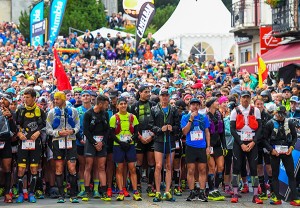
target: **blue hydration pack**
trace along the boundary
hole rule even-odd
[[[61,109],[57,107],[55,107],[54,110],[54,118],[52,126],[53,129],[55,129],[59,127],[61,118]],[[65,107],[65,115],[67,115],[67,120],[71,127],[74,128],[75,126],[75,121],[73,120],[72,113],[72,109],[67,107],[66,109]]]

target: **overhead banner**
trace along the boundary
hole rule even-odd
[[[52,47],[59,34],[60,29],[63,19],[63,18],[67,3],[67,0],[53,0],[51,3],[49,15],[49,36],[48,34],[49,39],[50,47]]]
[[[136,26],[136,48],[138,48],[140,42],[146,30],[153,18],[155,14],[155,8],[154,4],[150,2],[147,2],[143,4],[140,10]]]
[[[278,46],[282,39],[280,38],[276,38],[272,36],[272,26],[269,26],[265,25],[260,27],[260,43],[261,55],[262,55],[271,49],[276,48]]]
[[[33,48],[37,48],[39,45],[42,46],[44,45],[44,39],[43,34],[37,35],[38,36],[33,36],[33,31],[34,33],[33,26],[34,24],[43,20],[44,18],[44,1],[40,1],[42,2],[37,3],[32,9],[30,13],[30,45],[33,46],[35,47]]]

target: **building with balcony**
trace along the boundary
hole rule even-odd
[[[272,11],[269,5],[266,4],[264,0],[233,0],[231,11],[231,31],[234,35],[237,44],[236,53],[236,64],[239,65],[244,63],[255,57],[257,53],[260,53],[260,25],[268,25],[272,24]]]

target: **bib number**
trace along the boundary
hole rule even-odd
[[[65,149],[65,139],[59,139],[59,149]],[[71,149],[72,147],[72,140],[67,140],[67,149]]]
[[[275,150],[280,154],[286,154],[287,153],[289,148],[288,147],[288,146],[279,145],[275,145]]]
[[[125,142],[127,142],[131,140],[131,135],[120,135],[120,141]]]
[[[253,139],[253,137],[252,134],[253,136],[252,132],[241,132],[241,141],[252,141]]]
[[[191,134],[191,141],[198,141],[203,140],[203,131],[199,130],[193,130],[195,131],[191,131],[190,136]]]
[[[142,132],[142,136],[143,138],[147,138],[151,136],[152,136],[152,132],[149,130],[143,130]]]
[[[22,143],[22,149],[25,150],[35,150],[35,141],[31,140],[23,140]]]
[[[0,142],[0,149],[3,149],[5,145],[5,142]]]
[[[103,136],[93,136],[94,140],[97,142],[102,142],[103,140]]]

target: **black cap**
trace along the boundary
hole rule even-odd
[[[109,93],[109,97],[112,98],[118,97],[118,91],[116,90],[114,90]]]
[[[220,96],[222,95],[220,91],[213,91],[212,95],[213,97]]]
[[[120,104],[122,102],[126,102],[127,104],[127,99],[124,97],[120,97],[117,102],[117,104]]]
[[[282,105],[281,105],[277,107],[275,111],[277,112],[279,116],[284,117],[286,116],[286,107]]]
[[[167,89],[163,88],[162,90],[161,88],[159,95],[169,95],[169,93]]]
[[[247,90],[243,90],[241,93],[241,97],[246,96],[247,96],[251,97],[251,93]]]
[[[179,100],[177,100],[175,104],[176,107],[181,110],[185,110],[186,108],[186,103],[181,99]]]
[[[216,97],[212,97],[206,101],[206,107],[208,108],[217,100],[219,99]]]
[[[200,100],[197,98],[193,98],[190,100],[190,104],[195,103],[201,104]]]

